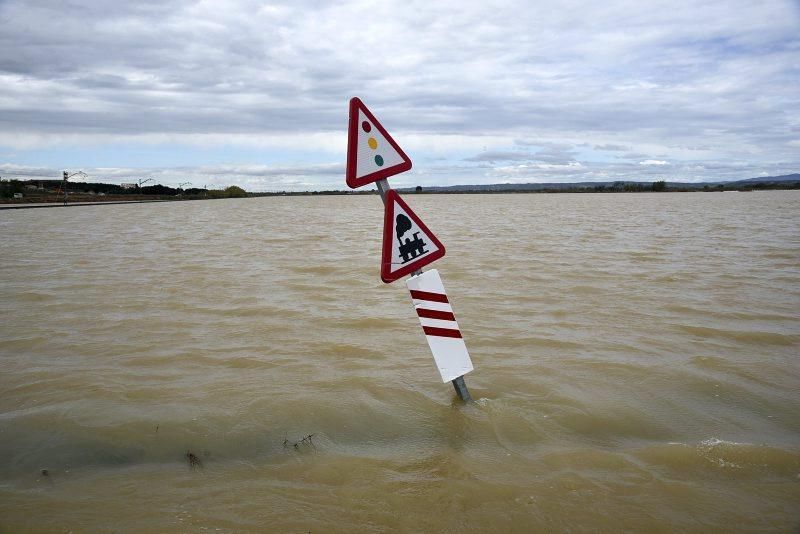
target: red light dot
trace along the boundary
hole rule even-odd
[[[365,121],[363,121],[361,126],[364,131],[368,133],[371,131],[371,126],[369,122]]]

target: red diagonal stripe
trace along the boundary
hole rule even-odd
[[[424,300],[443,303],[449,303],[449,301],[446,294],[442,294],[423,291],[414,290],[410,290],[410,292],[412,299]]]
[[[423,330],[426,335],[432,336],[443,337],[458,338],[462,338],[460,330],[425,326],[422,326]]]
[[[417,312],[419,317],[424,318],[437,319],[442,320],[455,321],[455,317],[452,312],[433,310],[422,308],[417,308]]]

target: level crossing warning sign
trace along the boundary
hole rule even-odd
[[[437,270],[422,273],[421,268],[446,255],[444,246],[394,190],[390,188],[387,178],[411,169],[411,161],[382,125],[357,97],[350,99],[346,175],[346,182],[352,189],[375,182],[384,204],[384,229],[381,262],[381,278],[387,284],[410,274],[407,284],[414,306],[443,382],[451,381],[459,398],[466,402],[472,400],[463,375],[473,370],[473,365]]]
[[[415,271],[445,255],[445,250],[444,246],[402,199],[395,190],[390,190],[386,193],[385,202],[384,231],[382,251],[381,270],[381,278],[385,283],[389,283]]]
[[[367,108],[359,98],[355,97],[350,100],[348,142],[346,173],[346,182],[349,187],[356,188],[410,170],[412,166],[411,161],[382,125]]]

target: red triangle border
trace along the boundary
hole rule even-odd
[[[439,240],[411,209],[395,190],[390,190],[386,193],[385,200],[384,227],[381,261],[381,278],[384,283],[390,283],[403,277],[445,256],[445,247]],[[391,270],[392,251],[394,246],[394,207],[396,201],[406,213],[426,235],[438,249],[438,250],[408,264],[393,272]]]
[[[413,167],[410,159],[381,124],[357,96],[350,99],[349,112],[348,139],[346,170],[346,182],[349,187],[354,189],[409,170]],[[356,177],[356,173],[358,150],[358,110],[362,111],[404,161],[391,167],[385,168],[359,178]]]

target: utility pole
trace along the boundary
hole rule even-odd
[[[62,189],[63,189],[64,194],[64,198],[63,202],[64,206],[66,206],[68,202],[67,189],[67,181],[69,177],[68,173],[67,171],[63,171]]]
[[[191,185],[191,182],[183,182],[185,183],[180,183],[178,186],[179,191],[179,196],[182,197],[183,191],[183,189],[182,189],[184,185]]]
[[[69,178],[73,176],[80,175],[84,177],[88,177],[88,175],[82,171],[78,171],[71,174],[68,173],[68,171],[63,171],[62,187],[64,192],[64,198],[63,203],[66,207],[68,201],[67,182]]]

